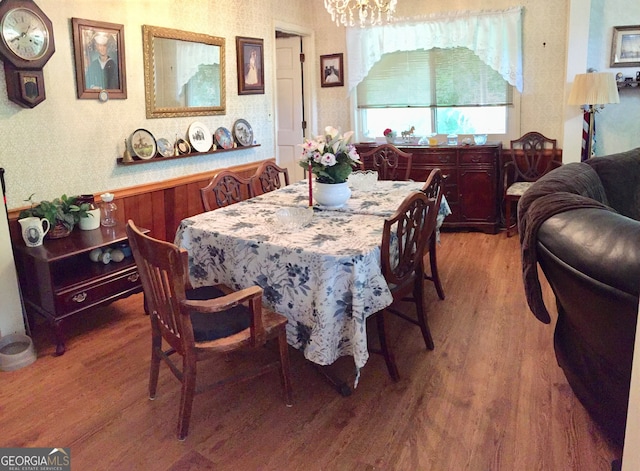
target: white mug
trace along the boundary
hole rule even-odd
[[[50,226],[49,221],[45,218],[41,219],[37,217],[27,217],[18,220],[21,226],[22,237],[28,247],[36,247],[42,245],[44,236],[49,230]]]

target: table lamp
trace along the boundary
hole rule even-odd
[[[619,103],[619,96],[616,82],[613,74],[606,72],[599,73],[594,72],[576,75],[571,89],[568,101],[568,105],[578,105],[582,107],[584,111],[584,117],[582,155],[581,161],[586,160],[591,157],[594,151],[595,115],[599,108],[603,109],[605,104],[615,103]]]

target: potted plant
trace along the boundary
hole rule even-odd
[[[51,228],[45,237],[53,239],[64,237],[70,234],[74,227],[82,217],[89,217],[90,204],[86,203],[77,204],[77,196],[73,196],[69,197],[65,194],[50,201],[44,200],[38,203],[33,203],[33,194],[26,200],[31,204],[31,208],[21,211],[19,218],[30,217],[36,217],[48,219]]]

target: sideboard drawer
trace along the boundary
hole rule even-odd
[[[460,161],[461,165],[489,164],[495,164],[497,156],[495,152],[486,152],[470,150],[468,151],[462,151],[460,154]]]
[[[455,149],[430,149],[426,150],[422,149],[414,149],[413,153],[414,155],[414,162],[418,161],[422,163],[436,166],[455,166],[457,163],[457,150]],[[412,150],[405,149],[410,152]]]
[[[110,300],[116,297],[135,292],[141,288],[141,284],[137,270],[134,265],[122,271],[113,273],[112,277],[101,279],[98,281],[60,291],[55,294],[56,311],[57,317],[63,317],[72,313],[92,307]]]

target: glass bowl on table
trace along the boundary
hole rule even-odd
[[[284,207],[277,209],[275,213],[276,219],[281,228],[290,231],[298,230],[308,225],[311,221],[313,217],[313,207]]]
[[[358,170],[351,173],[348,178],[348,182],[353,189],[358,190],[362,190],[374,188],[378,179],[378,172],[373,170]]]

